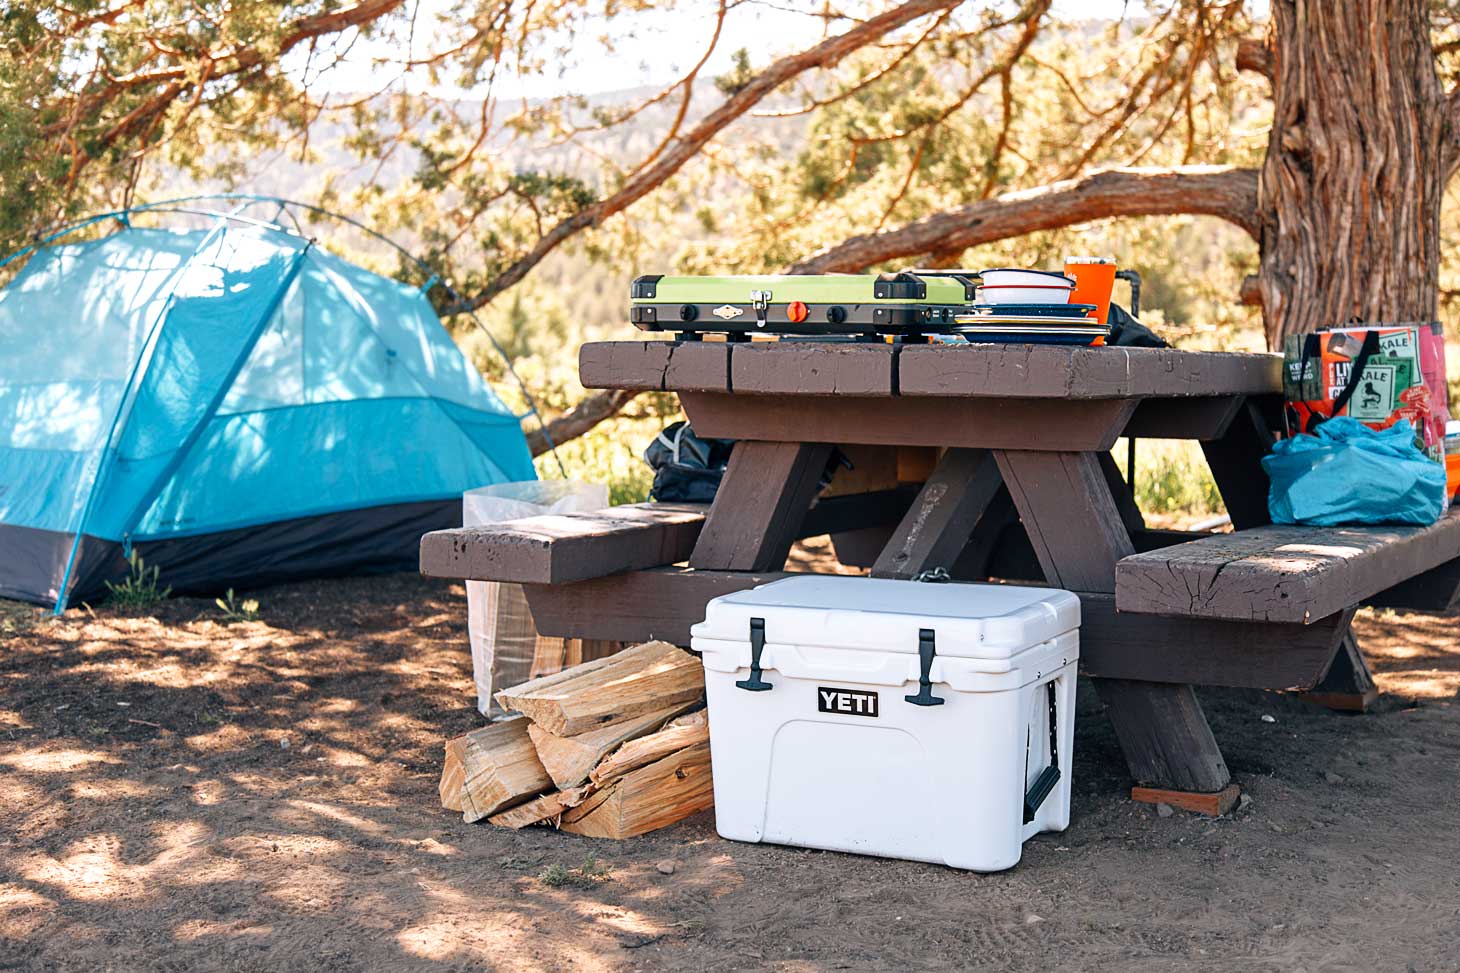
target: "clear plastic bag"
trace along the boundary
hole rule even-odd
[[[516,685],[533,677],[533,666],[538,644],[536,629],[521,585],[492,582],[470,581],[466,583],[469,613],[468,625],[479,712],[494,719],[505,714],[491,697],[497,689]],[[596,510],[609,506],[606,485],[562,480],[512,482],[471,490],[463,494],[463,526],[478,526],[535,516]]]

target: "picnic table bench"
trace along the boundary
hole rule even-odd
[[[781,578],[796,538],[831,533],[840,559],[881,577],[912,578],[939,567],[958,580],[1007,580],[1053,584],[1076,592],[1082,600],[1081,663],[1105,705],[1136,783],[1132,796],[1222,814],[1238,794],[1192,685],[1316,691],[1319,701],[1360,707],[1373,685],[1348,626],[1360,603],[1443,609],[1460,596],[1460,511],[1431,527],[1321,530],[1270,525],[1261,459],[1271,443],[1282,389],[1278,356],[1147,349],[1027,346],[619,341],[584,345],[579,369],[585,387],[675,392],[699,435],[737,440],[714,504],[636,504],[591,514],[538,518],[430,534],[422,540],[421,569],[430,576],[523,583],[539,631],[550,636],[630,641],[657,638],[684,645],[711,598]],[[1221,535],[1149,529],[1109,452],[1119,436],[1199,440],[1237,531]],[[821,482],[837,447],[865,458],[920,447],[937,459],[913,484],[867,481],[860,491],[824,497]]]

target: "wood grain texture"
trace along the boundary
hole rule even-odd
[[[950,449],[944,453],[871,570],[873,577],[908,579],[934,567],[951,568],[971,536],[979,520],[1002,485],[1002,478],[993,456],[986,450]]]
[[[428,533],[421,539],[421,573],[434,577],[528,583],[562,583],[628,570],[674,563],[688,558],[704,524],[708,507],[702,504],[646,503],[622,505],[590,513],[554,515],[526,518],[488,526],[459,528]]]
[[[1163,804],[1211,817],[1218,817],[1230,813],[1239,804],[1241,789],[1237,784],[1230,784],[1218,792],[1205,793],[1137,786],[1132,788],[1131,797],[1134,801],[1150,804]]]
[[[735,444],[727,469],[697,543],[689,557],[690,565],[697,568],[756,571],[777,570],[783,567],[830,458],[831,446],[790,442],[741,442]]]
[[[447,742],[446,773],[451,773],[453,764],[460,765],[462,778],[460,801],[464,821],[471,823],[527,800],[551,787],[552,782],[539,760],[527,732],[527,720],[511,719],[489,725]]]
[[[666,642],[647,642],[611,656],[499,692],[495,696],[504,708],[524,715],[540,728],[559,736],[571,736],[598,727],[700,699],[703,694],[703,672],[699,659]]]
[[[1303,699],[1336,711],[1362,713],[1367,711],[1377,700],[1379,693],[1372,672],[1362,654],[1356,635],[1351,631],[1347,631],[1340,643],[1327,670],[1311,691],[1303,694]]]
[[[1115,563],[1135,550],[1096,454],[1090,453],[1047,453],[1015,450],[994,453],[1047,580],[1053,584],[1076,591],[1115,591]]]
[[[688,747],[709,742],[708,710],[702,710],[674,720],[656,732],[629,740],[595,767],[590,775],[593,785],[600,788],[608,786],[631,772]]]
[[[1136,407],[1137,400],[1119,399],[1083,403],[1049,398],[969,398],[837,396],[746,395],[684,391],[679,399],[698,434],[711,437],[749,440],[1045,450],[1107,450],[1115,443]]]
[[[705,742],[685,749],[633,771],[563,815],[560,826],[564,831],[585,836],[618,839],[636,836],[668,825],[713,806],[713,790],[709,744]]]
[[[1356,527],[1324,528],[1272,525],[1212,537],[1123,559],[1118,570],[1117,603],[1121,611],[1213,618],[1306,623],[1356,605],[1385,590],[1450,561],[1460,546],[1460,512],[1457,508],[1429,527]]]
[[[901,396],[1084,399],[1209,397],[1281,392],[1281,355],[1178,351],[1173,349],[1012,345],[927,346],[904,347],[899,356],[899,387]]]
[[[690,627],[704,619],[705,607],[711,599],[789,576],[782,572],[738,572],[693,570],[679,566],[626,573],[567,585],[533,585],[523,586],[538,625],[544,633],[567,637],[599,637],[588,633],[598,633],[632,642],[658,639],[686,647],[690,642]]]
[[[1235,622],[1119,614],[1109,593],[1079,592],[1082,603],[1081,670],[1091,676],[1244,688],[1303,690],[1315,685],[1329,665],[1342,632],[1341,618],[1325,619],[1311,625]],[[565,634],[607,633],[633,642],[653,636],[688,646],[691,626],[702,620],[709,599],[795,575],[788,573],[699,572],[680,567],[639,572],[569,585],[529,589],[534,611],[542,624]]]
[[[894,387],[895,348],[887,344],[851,344],[808,342],[758,342],[731,346],[729,390],[741,394],[846,395],[856,396],[892,396]],[[684,387],[675,384],[676,391]]]
[[[1460,605],[1460,556],[1439,566],[1378,593],[1365,601],[1367,605],[1432,612],[1445,612]]]
[[[639,341],[588,342],[582,345],[579,354],[580,380],[584,387],[654,391],[690,389],[712,391],[728,391],[730,387],[730,351],[733,346],[722,342],[681,342],[650,340]]]
[[[1218,792],[1230,784],[1230,773],[1191,686],[1105,678],[1094,685],[1112,723],[1133,777],[1139,785],[1181,791]]]
[[[527,729],[541,762],[556,786],[561,789],[577,787],[587,781],[591,772],[605,756],[625,742],[656,731],[673,718],[699,702],[692,699],[573,735],[560,736],[535,723]]]

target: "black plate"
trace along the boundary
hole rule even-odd
[[[1080,304],[972,304],[971,309],[975,312],[989,312],[1002,315],[1030,317],[1076,317],[1083,316],[1096,309],[1096,305]]]

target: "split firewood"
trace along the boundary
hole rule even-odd
[[[640,835],[676,822],[714,805],[709,743],[702,742],[632,771],[562,815],[560,826],[565,831],[586,836],[618,839]]]
[[[657,732],[629,740],[591,770],[590,779],[594,785],[602,788],[631,772],[681,750],[709,740],[709,730],[706,710],[701,710],[675,720]]]
[[[528,733],[546,770],[558,788],[567,789],[583,784],[602,758],[625,741],[656,731],[673,717],[696,703],[689,701],[610,724],[572,736],[559,736],[536,724],[528,726]]]
[[[512,719],[483,727],[447,743],[447,773],[451,772],[453,761],[460,765],[462,777],[460,803],[465,821],[470,823],[525,801],[552,787],[551,779],[542,765],[527,733],[527,720]],[[443,791],[448,783],[443,773]]]
[[[544,729],[559,736],[571,736],[604,725],[699,699],[704,691],[702,665],[696,657],[668,643],[655,641],[499,692],[497,698],[502,707],[522,714]]]
[[[491,824],[516,829],[555,819],[564,812],[582,803],[592,790],[588,787],[579,787],[561,791],[553,791],[491,816],[487,819]]]
[[[438,790],[442,808],[459,813],[463,812],[462,795],[465,779],[465,769],[461,759],[459,747],[453,747],[453,741],[448,741],[445,747],[445,756],[440,784]]]

